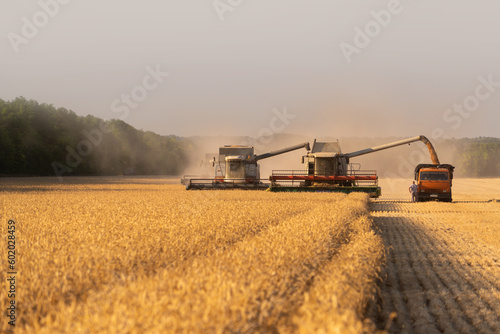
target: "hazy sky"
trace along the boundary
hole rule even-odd
[[[322,136],[411,136],[420,134],[455,137],[474,136],[500,136],[500,2],[496,0],[400,0],[381,1],[211,0],[196,1],[150,0],[142,1],[120,0],[19,0],[0,2],[0,98],[10,100],[20,96],[72,110],[81,115],[91,114],[106,119],[121,118],[135,127],[163,134],[190,135],[252,135],[267,134],[271,131]]]

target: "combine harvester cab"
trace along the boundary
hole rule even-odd
[[[180,182],[186,185],[186,190],[193,189],[268,189],[270,185],[266,180],[260,179],[260,167],[257,161],[302,148],[310,149],[308,142],[259,155],[254,155],[254,147],[237,145],[227,145],[219,148],[219,154],[217,159],[215,155],[211,161],[214,172],[214,178],[202,177],[204,178],[190,177],[184,177]]]
[[[418,164],[415,169],[415,180],[418,186],[417,195],[417,202],[421,202],[433,200],[448,202],[452,202],[452,193],[451,189],[453,176],[454,166],[447,164]]]
[[[270,177],[271,185],[270,190],[276,192],[293,192],[297,191],[318,192],[341,192],[345,193],[356,192],[366,192],[372,197],[377,197],[381,195],[381,190],[378,186],[378,177],[375,170],[360,170],[360,165],[349,163],[349,155],[342,153],[338,142],[319,142],[315,140],[311,152],[308,152],[302,159],[302,163],[305,164],[305,170],[275,170]]]

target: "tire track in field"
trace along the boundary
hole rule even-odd
[[[379,328],[385,328],[391,313],[396,311],[397,315],[391,325],[389,333],[500,333],[500,258],[498,250],[476,244],[459,231],[453,228],[453,220],[444,219],[445,213],[461,211],[469,213],[497,211],[498,207],[468,208],[463,204],[453,207],[449,205],[440,207],[437,203],[379,202],[374,201],[371,206],[374,222],[379,228],[387,250],[387,265],[385,269],[385,280],[380,286],[381,292],[377,311],[373,317]]]

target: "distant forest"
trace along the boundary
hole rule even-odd
[[[161,136],[152,132],[139,130],[120,120],[105,121],[90,115],[82,117],[64,108],[56,108],[51,105],[38,103],[21,97],[11,101],[0,100],[0,175],[32,176],[103,175],[127,175],[131,174],[144,175],[176,175],[181,173],[186,163],[186,155],[189,144],[185,139],[173,136]]]
[[[495,138],[479,137],[481,138],[465,139],[460,139],[456,141],[453,148],[457,153],[456,164],[458,176],[475,177],[500,177],[500,138]]]
[[[200,150],[201,143],[211,139],[203,137],[186,138],[174,136],[162,136],[149,131],[138,130],[121,120],[104,120],[90,115],[82,117],[64,108],[58,108],[20,97],[12,101],[0,100],[0,176],[56,176],[79,175],[180,175],[194,158],[192,153]],[[479,137],[475,138],[448,139],[436,145],[437,153],[445,152],[451,157],[442,163],[453,163],[456,167],[456,175],[464,177],[500,177],[500,138]],[[353,138],[349,141],[354,145],[361,141],[357,146],[361,148],[368,144],[379,144],[395,140],[397,138]],[[246,137],[224,137],[224,144],[252,143],[256,140]],[[395,154],[383,157],[383,165],[390,169],[397,169],[398,161]],[[287,135],[276,135],[275,143],[287,141],[287,146],[295,143],[301,136]],[[213,147],[208,150],[214,153],[218,147]],[[375,155],[372,160],[376,168]]]

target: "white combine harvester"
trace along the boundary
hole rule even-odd
[[[260,179],[260,167],[257,161],[303,148],[309,151],[310,147],[308,142],[304,143],[263,154],[259,155],[254,155],[254,147],[238,145],[227,145],[220,147],[218,156],[214,156],[211,160],[206,159],[202,164],[203,171],[210,165],[213,169],[213,177],[186,175],[181,179],[181,183],[186,185],[186,189],[265,189],[269,188],[270,184],[267,179]]]

